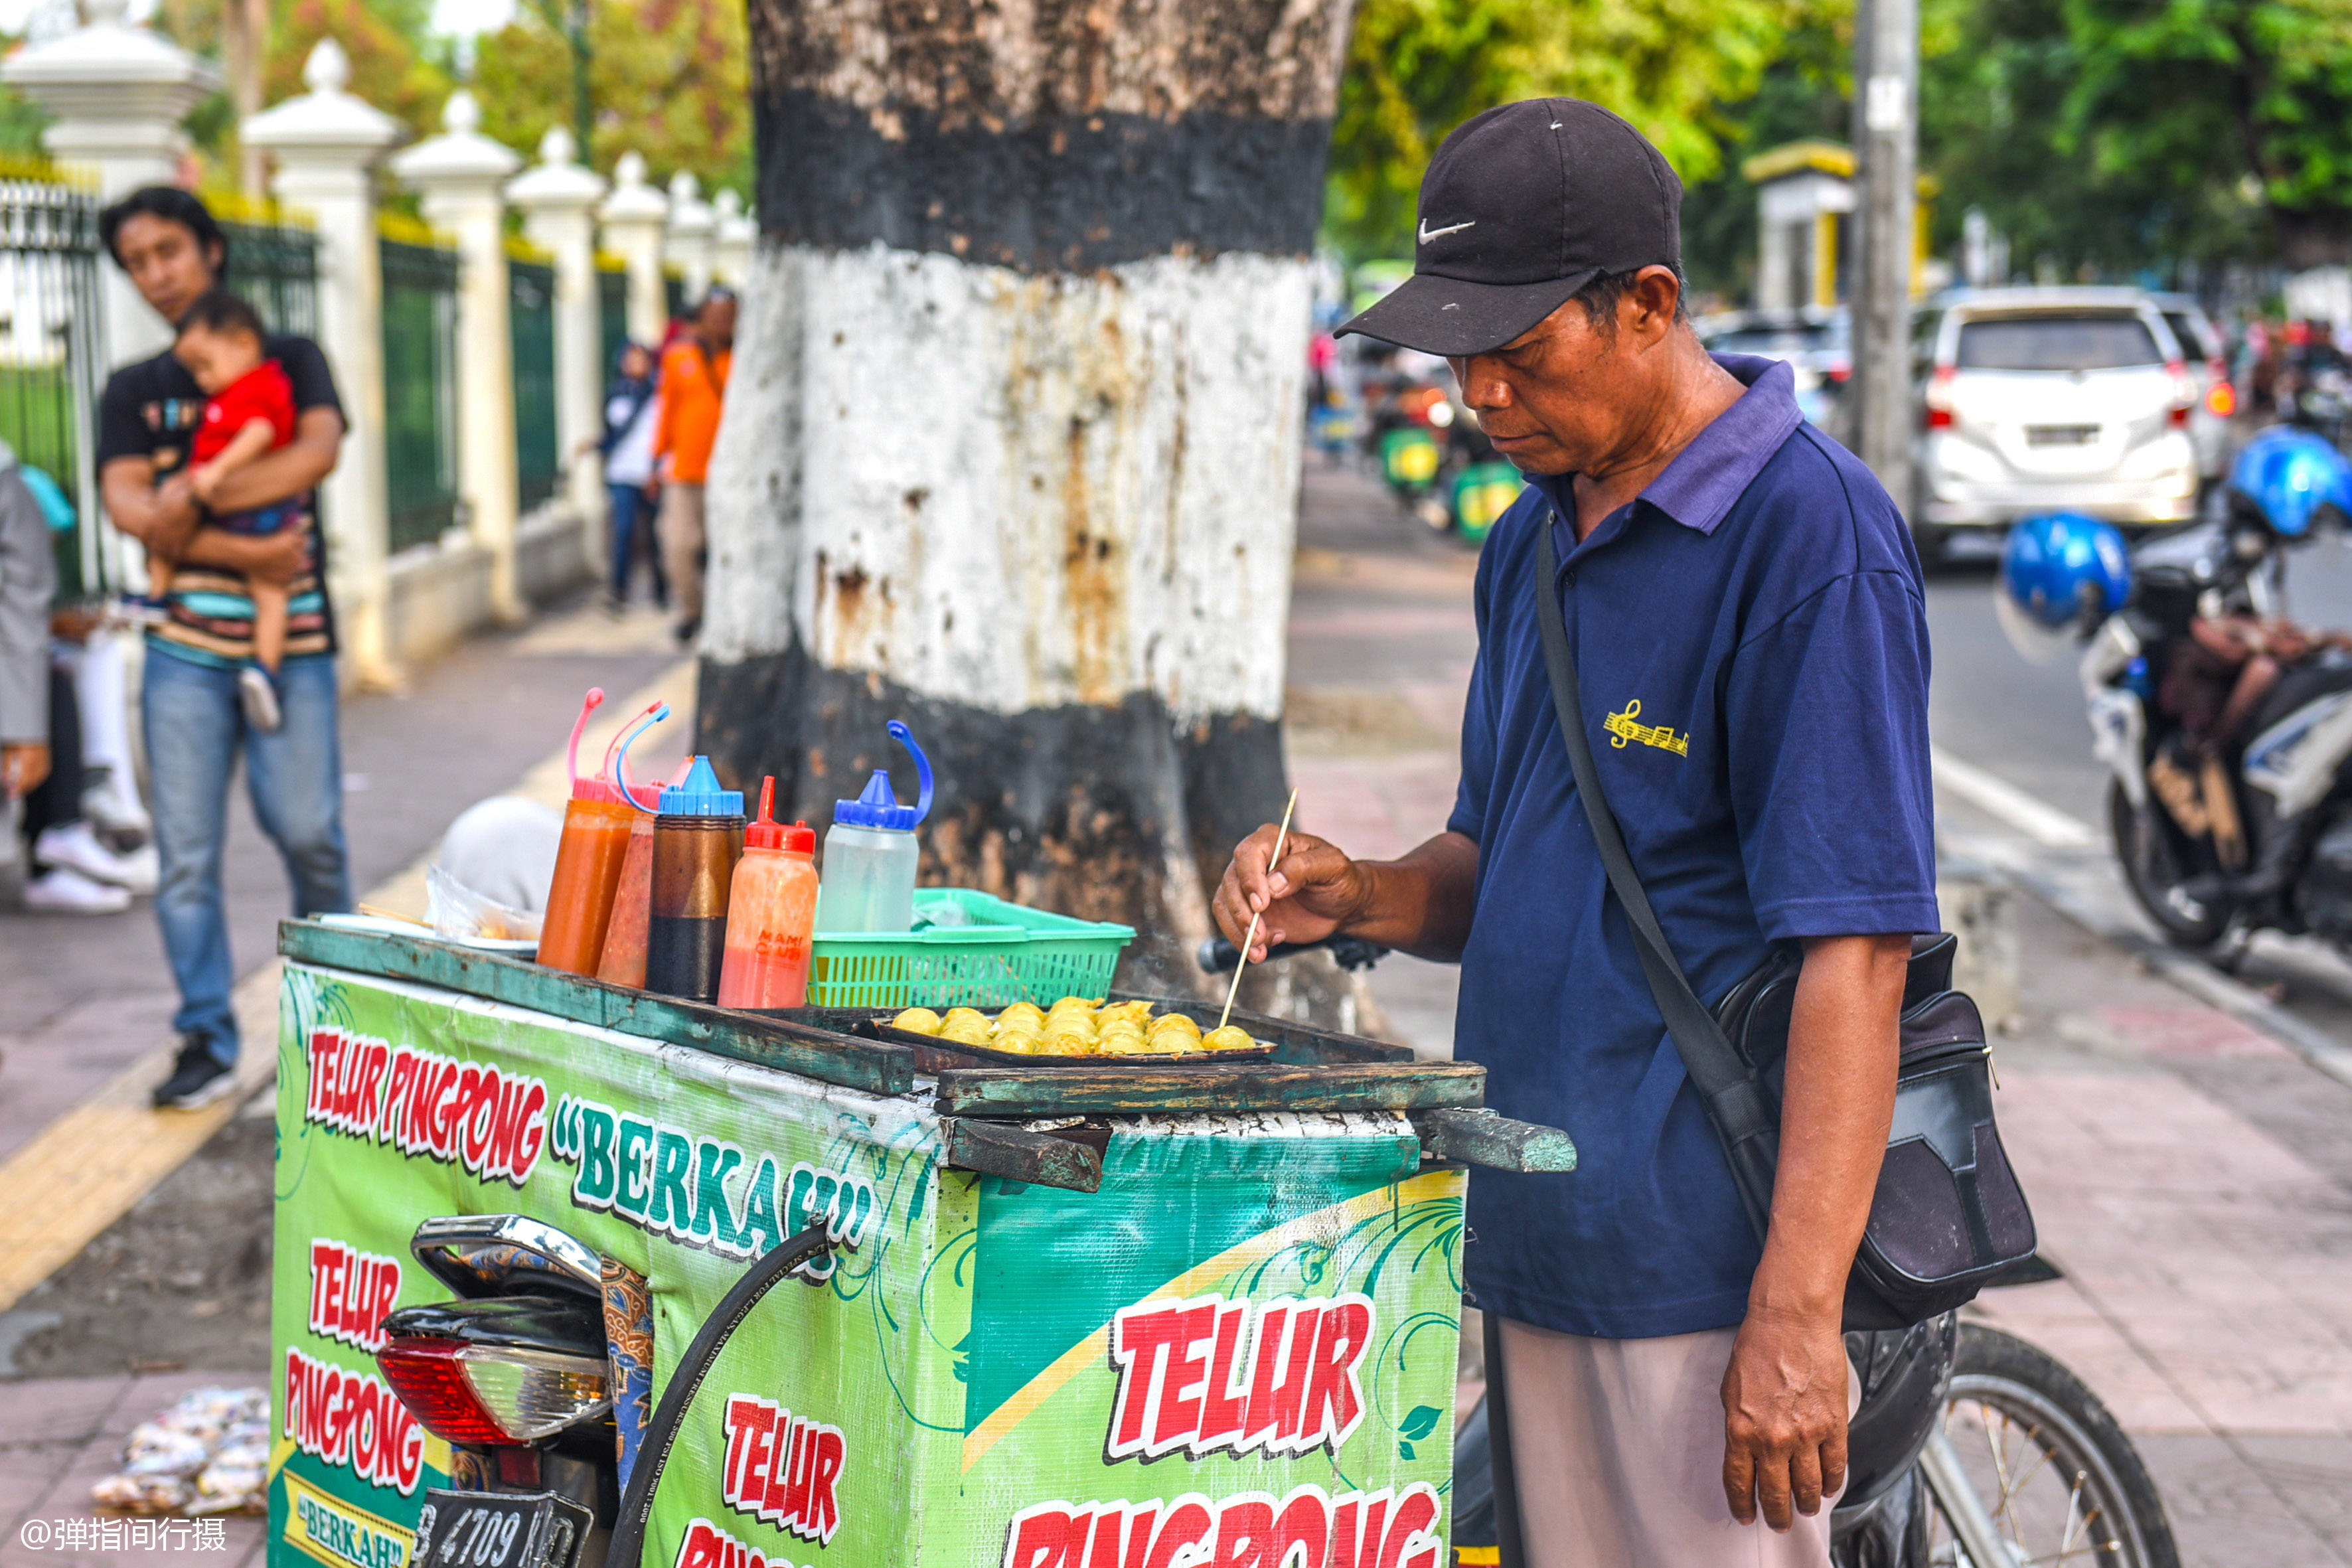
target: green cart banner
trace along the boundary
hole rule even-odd
[[[425,1488],[447,1484],[453,1455],[400,1406],[373,1361],[385,1311],[451,1295],[408,1254],[415,1226],[438,1214],[522,1213],[555,1225],[646,1278],[653,1303],[655,1390],[750,1258],[821,1219],[837,1245],[768,1294],[711,1369],[661,1480],[645,1562],[672,1568],[1434,1568],[1445,1563],[1464,1174],[1423,1169],[1411,1126],[1389,1113],[1126,1119],[1109,1138],[1101,1191],[1080,1194],[945,1169],[929,1095],[888,1099],[426,986],[289,963],[281,994],[273,1324],[272,1560],[277,1568],[404,1568]]]

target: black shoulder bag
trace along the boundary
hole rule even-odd
[[[1847,1284],[1843,1325],[1849,1329],[1899,1329],[1953,1310],[2034,1251],[2035,1226],[1994,1124],[1986,1032],[1973,1001],[1948,987],[1956,939],[1939,933],[1915,939],[1901,1014],[1898,1088],[1892,1128],[1864,1235]],[[1580,713],[1575,668],[1559,602],[1551,516],[1539,524],[1537,591],[1538,622],[1555,707],[1581,800],[1608,878],[1628,921],[1651,992],[1724,1147],[1735,1181],[1759,1240],[1767,1231],[1777,1157],[1777,1122],[1800,955],[1782,950],[1738,984],[1714,1014],[1696,996],[1666,941],[1607,803]]]

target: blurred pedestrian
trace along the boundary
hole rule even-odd
[[[42,784],[50,773],[48,622],[50,600],[55,591],[55,567],[47,515],[20,474],[14,451],[0,441],[0,800],[22,801]]]
[[[142,842],[126,850],[102,837],[86,815],[87,803],[107,793],[92,788],[85,763],[89,752],[77,689],[85,645],[98,619],[83,609],[50,607],[55,590],[53,540],[74,527],[75,511],[49,475],[21,464],[5,442],[0,442],[0,797],[22,800],[21,835],[28,874],[21,897],[26,909],[40,913],[112,914],[128,909],[134,896],[156,890],[156,852]],[[7,743],[9,710],[26,708],[8,693],[12,674],[29,668],[37,674],[34,694],[46,701],[45,775],[19,784],[28,759]],[[35,650],[29,662],[19,649]]]
[[[228,787],[241,750],[255,816],[285,860],[297,916],[348,910],[351,891],[343,826],[333,626],[312,490],[337,465],[345,421],[325,357],[310,340],[273,333],[263,346],[290,381],[296,414],[293,439],[221,479],[211,503],[221,513],[292,503],[299,521],[270,533],[240,534],[207,523],[186,470],[193,435],[208,400],[190,371],[170,351],[113,373],[101,397],[96,450],[102,500],[118,528],[179,562],[164,621],[149,631],[141,703],[163,874],[156,911],[182,1001],[173,1023],[181,1038],[173,1071],[153,1095],[157,1105],[194,1108],[232,1091],[238,1046],[222,873]],[[100,214],[100,238],[148,305],[173,323],[218,284],[228,244],[207,208],[185,190],[152,186],[137,191]],[[278,681],[281,727],[266,734],[248,721],[239,703],[240,671],[255,659],[252,580],[281,584],[289,604],[285,656]]]
[[[688,644],[698,633],[704,610],[705,484],[730,372],[737,309],[735,296],[726,289],[713,289],[662,358],[655,449],[662,491],[657,528],[675,600],[677,639]]]
[[[654,443],[660,415],[655,356],[644,344],[630,341],[624,343],[617,357],[614,378],[605,394],[604,434],[600,441],[611,521],[612,566],[608,590],[611,604],[616,610],[627,602],[634,561],[641,541],[650,567],[654,604],[666,609],[668,601],[667,580],[653,525],[656,496]]]

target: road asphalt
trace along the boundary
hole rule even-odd
[[[2002,814],[1945,786],[1938,798],[1947,846],[2000,878],[1991,894],[2023,960],[1999,1047],[2003,1128],[2062,1280],[1989,1294],[1979,1311],[2073,1364],[2127,1426],[2162,1482],[2187,1563],[2210,1568],[2352,1566],[2352,1089],[2262,1026],[2262,993],[2192,994],[2151,971],[2099,924],[2131,918],[2099,894],[2097,842],[2062,853]],[[48,1283],[0,1319],[0,1351],[16,1379],[0,1389],[0,1568],[58,1558],[19,1546],[21,1522],[86,1514],[87,1489],[130,1426],[196,1383],[266,1380],[267,1133],[252,1115],[237,1117]],[[1441,826],[1452,803],[1461,690],[1476,647],[1468,607],[1474,553],[1426,531],[1365,479],[1310,462],[1291,625],[1289,742],[1301,824],[1367,856],[1398,853]],[[414,865],[454,812],[541,763],[589,679],[624,692],[669,662],[657,644],[577,616],[532,632],[477,643],[419,677],[406,699],[356,700],[347,717],[348,765],[369,775],[352,828],[366,879]],[[114,921],[68,926],[0,911],[0,978],[13,1002],[0,1079],[0,1154],[40,1125],[29,1103],[13,1133],[9,1101],[37,1084],[56,1105],[152,1045],[169,1004],[145,909]],[[2096,788],[2070,672],[2021,665],[1990,626],[1982,569],[1939,572],[1929,590],[1938,662],[1933,721],[1939,746],[2062,816],[2095,825]],[[1393,1036],[1433,1056],[1451,1053],[1452,971],[1391,956],[1369,978]],[[261,960],[280,886],[250,824],[241,821],[231,879],[242,961]],[[258,1526],[232,1521],[229,1557],[250,1558]],[[2329,586],[2352,618],[2352,568]]]

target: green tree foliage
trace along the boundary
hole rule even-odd
[[[1722,168],[1724,139],[1734,128],[1720,106],[1753,94],[1795,25],[1820,12],[1851,9],[1851,0],[1360,0],[1336,118],[1327,202],[1326,229],[1352,257],[1410,253],[1417,184],[1432,151],[1460,122],[1496,104],[1534,96],[1562,95],[1594,100],[1622,114],[1656,142],[1686,182],[1706,180]]]
[[[2200,226],[2242,186],[2266,208],[2282,257],[2293,266],[2343,259],[2352,252],[2352,0],[2067,0],[2061,9],[2076,70],[2063,100],[2057,146],[2087,161],[2093,174],[2126,185],[2155,186],[2174,194],[2165,214],[2185,248],[2200,237]]]
[[[1757,189],[1739,172],[1740,162],[1759,152],[1801,139],[1848,142],[1851,123],[1852,6],[1848,4],[1820,7],[1790,26],[1780,55],[1764,71],[1754,94],[1716,110],[1721,124],[1722,164],[1712,176],[1688,182],[1683,211],[1684,259],[1695,295],[1744,305],[1752,296],[1759,237]]]
[[[745,11],[729,0],[604,0],[592,14],[590,85],[595,113],[592,163],[606,174],[624,150],[640,151],[658,175],[681,168],[694,172],[709,190],[721,186],[750,190],[752,162]],[[568,42],[537,15],[529,14],[478,43],[476,69],[486,133],[530,153],[550,125],[572,123],[572,68]]]

